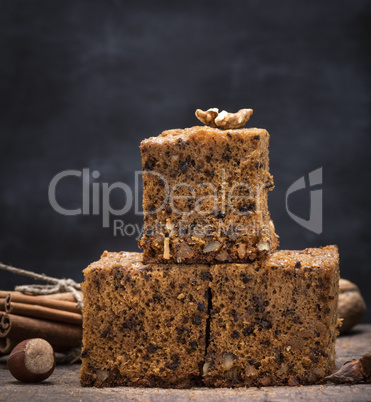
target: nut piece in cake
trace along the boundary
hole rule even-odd
[[[165,131],[161,135],[144,140],[141,144],[143,171],[143,191],[144,229],[140,244],[145,262],[168,263],[204,263],[245,262],[264,258],[277,248],[278,242],[268,208],[268,193],[273,187],[273,179],[269,172],[269,160],[268,153],[269,135],[266,130],[257,128],[225,130],[205,126]]]

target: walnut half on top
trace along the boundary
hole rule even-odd
[[[241,109],[236,113],[229,113],[224,110],[220,113],[218,108],[211,108],[206,111],[202,111],[201,109],[197,109],[195,113],[196,117],[202,122],[207,125],[211,127],[223,129],[235,129],[243,127],[247,122],[250,118],[253,113],[253,109]]]

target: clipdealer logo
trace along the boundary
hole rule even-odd
[[[124,182],[118,182],[110,183],[93,181],[100,178],[100,171],[90,172],[89,167],[81,170],[65,170],[55,175],[50,183],[48,191],[49,203],[56,212],[65,216],[88,215],[102,215],[102,228],[110,228],[111,216],[121,217],[118,219],[112,219],[114,236],[136,236],[137,241],[141,236],[144,229],[144,225],[125,223],[122,217],[134,207],[134,215],[143,215],[141,208],[141,200],[138,199],[140,178],[143,174],[151,174],[157,176],[164,186],[164,198],[162,204],[148,213],[155,215],[169,204],[173,212],[181,216],[186,216],[194,210],[199,214],[205,216],[212,214],[224,216],[226,211],[239,215],[250,215],[249,209],[236,207],[236,200],[239,205],[253,205],[257,212],[260,208],[260,196],[263,188],[253,188],[247,183],[235,183],[226,191],[225,184],[225,170],[221,171],[222,185],[221,190],[211,183],[199,183],[195,189],[187,183],[177,183],[173,188],[169,188],[165,178],[155,171],[135,171],[134,189]],[[310,203],[310,216],[308,220],[294,214],[289,208],[289,196],[298,191],[306,189],[306,182],[304,176],[294,182],[287,190],[285,201],[286,213],[297,223],[303,227],[317,234],[322,233],[323,225],[322,189],[318,187],[322,184],[322,167],[309,173]],[[57,187],[62,181],[72,177],[81,179],[82,192],[81,207],[73,209],[69,209],[58,202],[56,194]],[[122,208],[114,208],[111,203],[112,193],[115,189],[121,191]],[[179,201],[186,201],[193,204],[193,208],[187,211],[181,210],[177,207]],[[198,188],[208,189],[208,195],[196,198]],[[185,188],[189,195],[179,195],[179,191],[184,193]],[[210,207],[204,209],[205,204]],[[241,228],[246,231],[251,229]]]
[[[296,192],[307,188],[305,179],[305,175],[294,182],[287,190],[285,202],[286,210],[289,216],[297,223],[303,227],[317,234],[321,234],[323,230],[323,193],[322,188],[318,187],[323,184],[323,176],[322,167],[309,173],[309,178],[310,200],[310,211],[308,220],[298,216],[291,212],[288,205],[288,200],[290,195]]]
[[[81,170],[65,170],[55,175],[50,183],[48,191],[49,202],[53,209],[60,214],[65,216],[88,215],[102,215],[102,222],[103,228],[108,228],[113,223],[114,235],[141,237],[144,225],[140,226],[129,223],[125,223],[122,217],[134,207],[134,215],[143,215],[141,208],[141,202],[138,198],[141,175],[154,175],[163,185],[164,189],[162,203],[146,213],[154,216],[166,207],[170,207],[173,213],[185,218],[194,211],[203,216],[213,214],[225,217],[226,211],[239,215],[250,215],[249,206],[253,205],[256,211],[260,211],[260,192],[265,186],[253,188],[247,183],[234,183],[227,190],[224,168],[220,173],[222,185],[217,187],[213,183],[207,182],[199,183],[193,187],[186,183],[178,183],[171,188],[164,177],[156,171],[136,171],[134,189],[127,184],[122,182],[109,183],[93,181],[100,178],[100,173],[96,171],[91,172],[87,167]],[[57,199],[57,188],[62,182],[73,178],[79,178],[81,182],[81,207],[73,209],[69,208]],[[114,208],[111,201],[112,193],[115,189],[121,192],[120,196],[121,208]],[[181,204],[193,205],[191,209],[182,209]],[[156,224],[150,230],[161,230],[160,226]],[[238,228],[239,231],[248,231],[252,228]],[[113,215],[121,218],[112,220]]]
[[[135,210],[135,214],[140,215],[144,214],[139,208],[138,191],[133,191],[125,182],[115,182],[111,184],[105,182],[99,183],[92,180],[100,178],[100,174],[97,170],[90,173],[90,169],[86,168],[80,170],[65,170],[55,175],[49,184],[48,195],[49,202],[53,209],[60,214],[65,216],[88,215],[98,215],[102,214],[102,225],[104,229],[110,227],[110,216],[123,216],[134,206]],[[81,179],[82,190],[81,207],[73,209],[66,208],[58,202],[56,194],[57,187],[62,180],[67,180],[72,177],[76,177]],[[139,232],[138,239],[143,231],[140,225],[128,223],[126,226],[123,220],[113,220],[114,230],[120,230],[124,236],[132,236]],[[123,204],[121,208],[117,209],[113,208],[111,204],[111,193],[118,188],[122,193]],[[140,172],[135,172],[135,190],[138,189],[139,178]]]

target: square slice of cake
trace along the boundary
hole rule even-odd
[[[129,252],[113,253],[105,252],[100,259],[84,270],[85,281],[82,286],[84,298],[83,319],[83,340],[82,363],[80,380],[83,386],[109,386],[126,385],[133,386],[185,388],[200,384],[202,367],[205,355],[206,327],[208,312],[208,298],[209,270],[208,266],[198,265],[189,266],[181,265],[150,265],[142,264],[142,254]]]
[[[222,130],[205,126],[198,126],[189,128],[164,131],[161,135],[144,140],[140,145],[143,168],[143,207],[145,223],[140,245],[144,251],[143,256],[145,262],[210,263],[255,261],[264,257],[276,249],[278,242],[273,223],[270,218],[267,201],[268,193],[273,187],[273,179],[269,172],[269,158],[268,153],[269,135],[265,129],[245,129]]]
[[[277,385],[282,384],[294,385],[314,383],[334,370],[339,273],[338,252],[336,245],[299,251],[279,251],[271,255],[266,261],[247,264],[232,264],[212,265],[210,287],[211,287],[210,338],[204,368],[204,381],[206,385],[220,387]]]

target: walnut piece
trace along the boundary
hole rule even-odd
[[[203,250],[204,253],[215,252],[213,251],[218,251],[222,245],[221,244],[220,242],[216,241],[211,241],[211,242],[207,244]]]
[[[204,362],[203,369],[203,376],[206,376],[210,367],[211,363],[210,365],[210,362],[206,362],[205,364]]]
[[[261,252],[265,251],[269,251],[270,249],[270,243],[268,241],[264,240],[265,241],[260,241],[257,245],[258,250]]]
[[[324,378],[324,381],[330,381],[337,384],[354,383],[371,383],[371,353],[363,355],[360,359],[354,359],[346,362],[338,371],[331,375]]]
[[[228,353],[224,356],[224,360],[223,364],[224,370],[228,370],[232,368],[234,363],[234,358],[232,354]]]
[[[197,109],[195,114],[198,119],[205,124],[215,128],[228,129],[235,129],[243,127],[250,118],[253,113],[253,109],[241,109],[236,113],[229,113],[224,110],[221,112],[216,108],[211,108],[206,111],[202,111],[201,109]]]
[[[170,240],[168,237],[164,239],[164,249],[163,258],[166,259],[170,259]]]
[[[98,380],[103,381],[104,381],[108,378],[109,374],[108,372],[104,370],[98,369],[96,373],[96,375],[98,379]]]
[[[253,109],[241,109],[236,113],[229,113],[223,110],[215,119],[215,123],[219,128],[226,129],[230,129],[243,127],[250,118],[253,113]]]
[[[180,263],[185,260],[185,259],[190,258],[193,256],[193,252],[191,248],[185,243],[181,243],[180,247],[176,254],[178,264],[179,263]]]
[[[215,119],[218,115],[219,113],[219,109],[217,108],[211,108],[206,111],[202,111],[201,109],[197,109],[195,113],[196,117],[202,122],[206,125],[207,125],[214,128],[217,127],[215,123]]]

